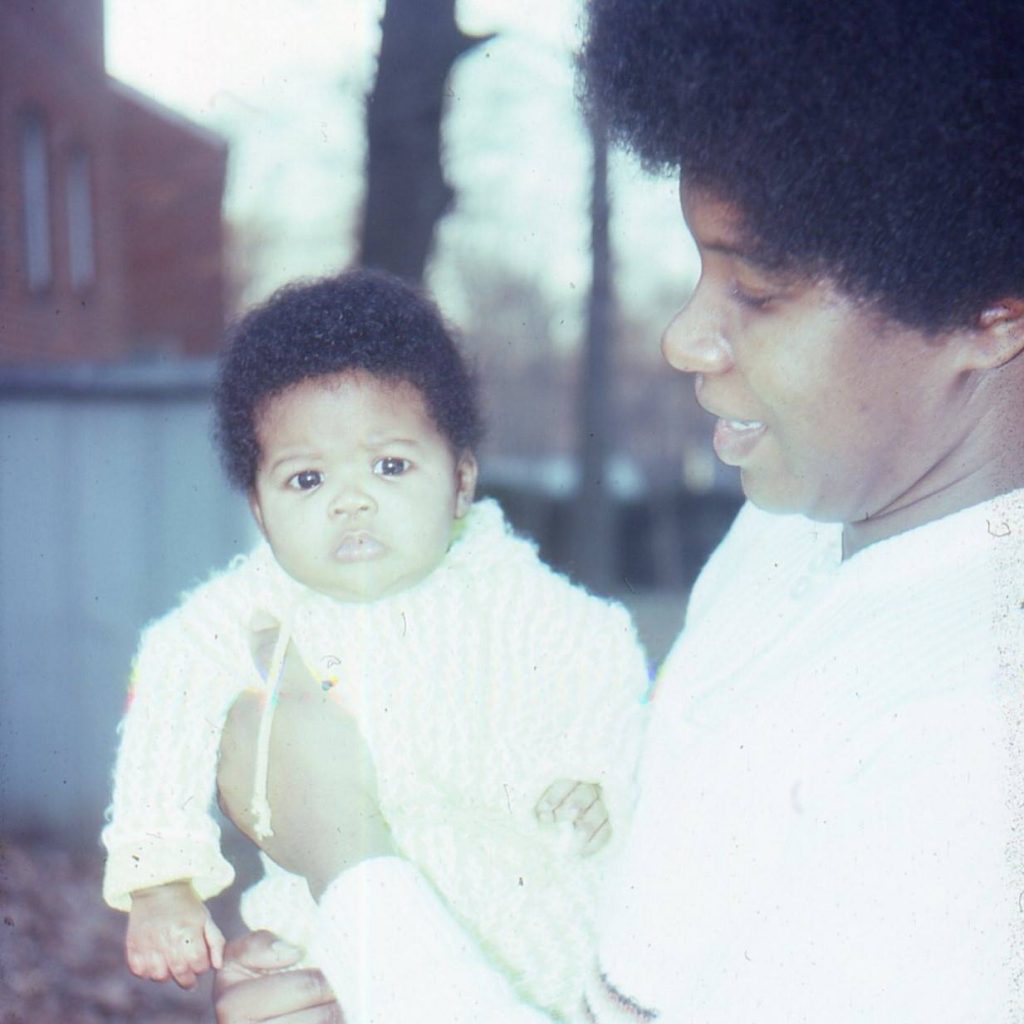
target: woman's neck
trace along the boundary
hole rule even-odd
[[[1002,433],[1000,449],[995,455],[959,472],[940,486],[935,485],[925,488],[924,492],[896,503],[883,513],[845,524],[843,528],[843,560],[847,559],[869,546],[1017,489],[1024,488],[1024,426],[1018,431],[1009,430]],[[949,467],[936,467],[935,476],[942,476]]]

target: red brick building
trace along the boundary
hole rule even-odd
[[[189,356],[212,353],[218,343],[225,318],[221,212],[228,149],[222,139],[106,76],[103,53],[103,0],[5,0],[0,7],[0,364],[42,364],[72,361],[120,361],[161,353]]]

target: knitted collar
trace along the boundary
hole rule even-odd
[[[424,579],[397,594],[383,597],[363,605],[386,606],[388,602],[404,600],[440,585],[452,572],[477,574],[486,573],[497,563],[507,564],[513,550],[523,559],[535,558],[533,545],[513,535],[497,502],[492,499],[484,499],[474,503],[466,517],[458,522],[453,543],[439,565]],[[249,564],[266,582],[270,589],[281,596],[287,606],[293,607],[320,600],[335,601],[328,596],[319,594],[289,576],[277,562],[268,543],[262,539],[249,556]]]

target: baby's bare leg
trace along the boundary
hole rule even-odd
[[[316,688],[308,700],[282,692],[275,716],[271,737],[268,797],[272,812],[273,835],[256,837],[251,803],[255,742],[261,708],[260,694],[242,694],[231,708],[222,736],[218,778],[220,804],[232,821],[282,867],[306,878],[316,899],[328,882],[343,870],[370,857],[394,853],[389,829],[379,809],[373,759],[354,719]]]

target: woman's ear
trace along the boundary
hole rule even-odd
[[[1024,298],[1007,298],[987,305],[978,316],[976,323],[967,340],[968,359],[972,370],[988,370],[995,369],[1008,363],[1024,351]]]
[[[478,472],[478,464],[472,452],[465,451],[459,457],[455,467],[456,477],[456,488],[455,518],[462,518],[466,516],[472,505],[475,494]]]

